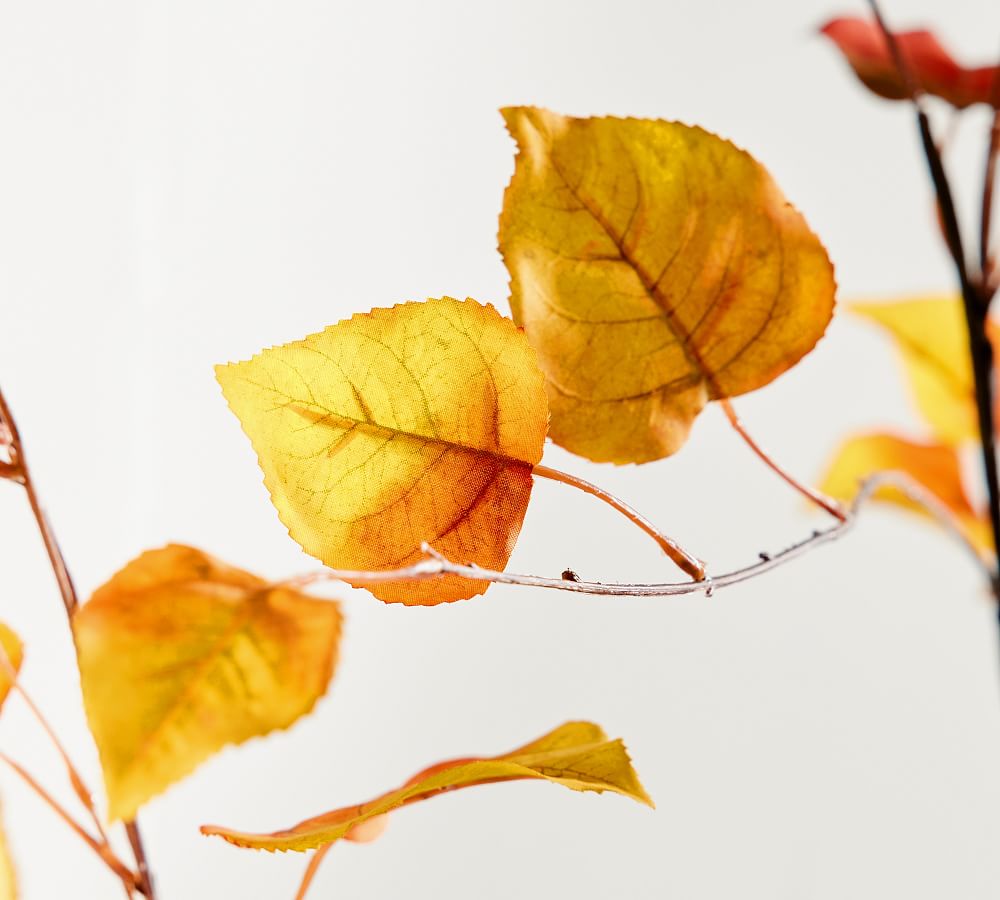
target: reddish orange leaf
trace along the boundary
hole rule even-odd
[[[976,103],[997,104],[993,88],[1000,66],[968,68],[958,64],[932,33],[924,29],[896,33],[897,42],[909,70],[920,87],[927,93],[940,97],[958,108],[964,108]],[[896,100],[908,98],[908,92],[892,58],[888,44],[877,23],[873,20],[855,17],[839,17],[827,23],[820,30],[838,46],[857,76],[868,88],[881,97]]]

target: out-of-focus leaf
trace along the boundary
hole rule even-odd
[[[893,435],[876,433],[854,437],[846,441],[835,453],[820,488],[825,494],[850,502],[857,493],[860,481],[874,473],[894,470],[907,474],[938,499],[955,518],[956,522],[973,544],[986,551],[992,548],[989,524],[984,514],[975,509],[966,492],[963,482],[959,457],[953,447],[941,444],[915,442]],[[874,498],[900,506],[923,516],[927,514],[926,509],[893,486],[882,486],[876,492]]]
[[[525,779],[543,779],[580,791],[614,791],[651,806],[652,802],[640,783],[621,740],[610,740],[599,726],[585,722],[569,722],[530,744],[502,756],[458,759],[440,763],[418,773],[402,787],[363,804],[338,809],[304,821],[289,829],[268,834],[247,833],[217,826],[201,826],[202,833],[220,836],[237,846],[268,850],[310,850],[354,834],[365,838],[361,825],[400,807],[449,791],[479,784]]]
[[[274,585],[190,547],[172,545],[143,553],[98,590],[75,616],[74,626],[86,713],[102,760],[111,819],[130,819],[144,802],[184,776],[221,747],[286,727],[311,710],[325,691],[334,668],[342,619],[337,605]]]
[[[967,440],[978,440],[979,433],[972,372],[968,346],[968,334],[960,299],[954,296],[928,296],[897,301],[852,303],[849,307],[852,311],[882,326],[894,339],[902,355],[917,407],[941,441],[955,444]],[[1000,347],[1000,331],[994,322],[988,322],[987,331],[995,347]]]
[[[17,634],[5,624],[0,621],[0,644],[16,676],[19,671],[23,661],[23,645]],[[0,667],[0,707],[4,702],[14,684],[5,667]]]
[[[217,376],[227,399],[256,450],[273,503],[292,537],[308,552],[334,568],[367,570],[403,567],[425,556],[420,545],[425,541],[449,557],[503,570],[515,543],[530,496],[533,465],[540,463],[548,416],[543,381],[534,353],[517,326],[488,305],[445,298],[362,313],[297,342],[266,350],[248,361],[217,367]],[[488,582],[448,577],[434,581],[364,585],[381,600],[430,605],[470,597],[486,591]]]
[[[16,871],[13,861],[7,837],[5,823],[0,820],[0,900],[17,900],[18,894]]]
[[[594,461],[646,462],[674,453],[685,441],[694,419],[709,400],[736,396],[766,385],[809,352],[824,332],[832,314],[835,288],[832,267],[823,247],[759,162],[732,144],[698,128],[665,121],[607,118],[572,119],[543,109],[520,106],[502,111],[519,150],[500,220],[500,247],[511,276],[511,310],[539,355],[551,406],[551,438],[561,445]]]
[[[910,73],[923,91],[941,98],[958,108],[964,108],[976,103],[996,104],[993,87],[998,71],[998,66],[967,68],[957,63],[932,33],[925,29],[895,33],[897,43]],[[831,20],[820,31],[836,44],[857,76],[868,88],[881,97],[894,100],[908,98],[908,92],[894,62],[887,42],[876,20],[854,17],[842,17]]]

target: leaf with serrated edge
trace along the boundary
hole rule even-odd
[[[274,585],[190,547],[171,545],[141,554],[98,590],[73,618],[86,714],[100,753],[111,820],[131,818],[143,803],[186,775],[221,747],[287,727],[310,711],[326,690],[335,664],[342,620],[337,604]]]
[[[373,570],[402,567],[423,558],[423,541],[453,559],[497,570],[506,566],[526,510],[532,486],[532,467],[540,462],[548,417],[543,380],[533,351],[515,324],[488,305],[442,297],[359,314],[300,341],[265,350],[249,361],[216,367],[225,396],[256,451],[273,503],[290,534],[308,553],[337,569]],[[472,597],[485,591],[489,582],[449,577],[429,581],[364,585],[381,600],[428,605]]]
[[[966,536],[980,549],[992,549],[992,538],[987,518],[973,507],[963,484],[960,461],[955,449],[943,444],[918,442],[889,434],[876,433],[853,437],[846,441],[836,450],[819,489],[828,495],[849,502],[857,493],[861,480],[876,473],[895,470],[905,473],[936,497],[953,515]],[[894,486],[884,485],[874,493],[875,499],[891,503],[924,516],[928,511]]]
[[[977,439],[979,433],[967,329],[960,297],[953,295],[929,295],[898,300],[853,302],[847,306],[850,311],[878,324],[891,335],[901,354],[917,407],[938,438],[948,444]],[[995,348],[1000,342],[1000,330],[991,319],[987,324],[987,332]]]
[[[519,150],[500,220],[499,244],[511,278],[511,310],[538,353],[551,407],[550,437],[565,448],[598,462],[641,463],[673,454],[685,441],[694,419],[708,401],[740,395],[769,383],[810,351],[823,334],[832,314],[835,288],[832,267],[820,242],[760,164],[733,144],[698,128],[659,120],[566,117],[533,106],[502,110]]]
[[[443,793],[479,784],[526,779],[544,779],[578,791],[615,792],[651,806],[652,802],[640,783],[621,739],[610,740],[599,726],[586,722],[569,722],[526,746],[497,757],[456,759],[431,766],[413,777],[402,787],[363,804],[338,809],[304,821],[289,829],[268,834],[247,833],[216,826],[201,826],[202,833],[219,836],[238,846],[255,849],[307,851],[346,837],[363,823],[403,806]]]

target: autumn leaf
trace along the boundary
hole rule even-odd
[[[974,545],[983,550],[993,549],[990,527],[986,516],[975,509],[966,492],[963,482],[959,457],[953,447],[935,443],[920,443],[888,434],[877,433],[849,438],[835,453],[821,485],[822,492],[849,502],[857,493],[862,479],[880,472],[891,471],[903,472],[936,497],[955,518],[958,525]],[[927,517],[927,509],[894,486],[884,485],[873,494],[876,499],[894,504]]]
[[[539,355],[551,406],[551,438],[562,446],[595,461],[646,462],[674,453],[685,441],[693,421],[707,401],[744,394],[769,383],[811,350],[824,332],[832,314],[835,287],[831,265],[821,244],[760,164],[734,145],[701,129],[665,121],[607,118],[574,119],[532,106],[502,111],[519,151],[500,220],[499,245],[511,277],[511,310]]]
[[[18,894],[16,873],[4,824],[0,821],[0,900],[16,900]]]
[[[19,637],[5,624],[0,621],[0,644],[11,669],[15,675],[19,672],[23,661],[23,645]],[[0,666],[0,706],[2,706],[14,684],[7,666]]]
[[[540,461],[547,424],[547,409],[542,377],[532,349],[514,323],[486,304],[443,298],[362,313],[297,342],[266,350],[248,361],[217,367],[217,376],[228,401],[256,450],[271,498],[290,535],[309,553],[337,569],[380,570],[401,567],[423,558],[423,541],[451,558],[497,570],[505,568],[524,517],[532,486],[532,467]],[[435,581],[364,585],[382,600],[427,605],[471,597],[485,591],[489,583],[450,576]]]
[[[325,691],[335,663],[342,619],[336,604],[273,585],[191,547],[173,545],[143,553],[99,588],[73,619],[87,717],[98,747],[106,783],[110,819],[130,819],[144,802],[187,774],[221,747],[286,727],[310,711]]]
[[[932,33],[926,30],[914,30],[894,35],[909,72],[923,91],[941,98],[958,108],[964,108],[979,102],[997,105],[998,96],[993,94],[993,86],[1000,70],[997,66],[967,68],[958,64]],[[835,43],[860,80],[872,91],[883,98],[897,100],[910,97],[907,86],[900,76],[883,33],[876,20],[853,17],[839,17],[826,24],[819,30]]]
[[[938,438],[945,443],[957,443],[967,440],[978,440],[979,432],[972,370],[968,347],[968,335],[960,298],[946,295],[920,297],[901,301],[852,303],[849,309],[884,328],[892,337],[900,350],[918,408]],[[995,347],[1000,349],[1000,330],[993,321],[987,323],[987,332]]]
[[[544,779],[578,791],[615,792],[651,806],[652,802],[640,783],[621,740],[610,740],[599,726],[586,722],[569,722],[526,746],[500,756],[460,758],[434,765],[417,774],[402,787],[365,803],[328,812],[302,822],[289,829],[268,834],[247,833],[216,826],[202,826],[201,833],[220,836],[238,846],[255,849],[307,851],[343,838],[364,839],[363,824],[400,807],[447,792],[479,784],[526,779]]]

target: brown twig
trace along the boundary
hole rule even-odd
[[[45,547],[54,574],[58,585],[67,616],[71,619],[78,605],[77,594],[65,561],[49,521],[41,504],[28,467],[21,438],[10,408],[0,389],[0,421],[5,426],[9,439],[9,464],[15,472],[13,479],[23,486]]]
[[[98,856],[119,878],[130,892],[136,889],[136,876],[114,853],[109,844],[101,842],[83,828],[49,792],[21,765],[4,754],[0,753],[0,760],[11,768]]]
[[[317,871],[325,856],[333,846],[333,843],[329,843],[322,846],[315,851],[308,864],[297,892],[295,896],[294,900],[304,900]]]
[[[697,581],[703,581],[706,576],[704,563],[692,555],[633,508],[607,491],[578,477],[541,465],[535,465],[532,474],[572,486],[601,500],[619,512],[652,538],[666,555],[687,574]]]
[[[840,521],[844,521],[845,513],[837,501],[814,489],[800,482],[778,464],[756,441],[748,432],[728,399],[723,398],[719,402],[730,424],[759,458],[785,482],[812,502]]]
[[[150,900],[155,900],[153,883],[137,819],[133,819],[125,822],[125,828],[131,849],[137,865],[138,873],[138,881],[137,888]]]
[[[997,566],[1000,566],[1000,477],[998,473],[993,406],[993,348],[986,331],[989,297],[985,286],[971,277],[964,251],[961,233],[950,183],[931,130],[930,122],[921,102],[922,92],[907,64],[895,35],[889,29],[882,15],[878,0],[867,0],[888,46],[895,65],[915,110],[920,138],[937,198],[946,241],[959,281],[968,333],[983,463],[989,500],[989,516]],[[994,565],[990,579],[995,596],[1000,600],[1000,570]]]
[[[1000,155],[1000,108],[996,108],[994,112],[986,154],[981,204],[980,247],[980,265],[984,295],[988,304],[998,290],[998,284],[994,279],[994,260],[990,248],[991,238],[992,215],[995,191],[995,177],[998,155]],[[993,93],[997,96],[994,105],[1000,107],[1000,66],[998,66],[998,74],[995,79]]]
[[[715,590],[743,582],[762,575],[789,562],[815,548],[838,539],[854,527],[860,511],[876,491],[884,487],[894,487],[923,508],[959,542],[979,567],[989,575],[994,562],[986,559],[970,541],[953,515],[937,498],[905,473],[892,471],[879,473],[865,480],[844,519],[824,530],[815,530],[806,538],[775,554],[761,554],[758,562],[721,575],[707,577],[702,581],[645,584],[588,582],[572,578],[558,578],[493,571],[474,565],[455,563],[425,544],[423,548],[427,558],[404,568],[381,571],[362,571],[329,569],[289,579],[280,584],[304,587],[324,581],[342,581],[352,584],[427,580],[449,575],[502,584],[544,588],[583,594],[604,596],[651,597],[676,596],[702,593],[710,597]]]
[[[27,462],[21,437],[11,410],[0,389],[0,427],[5,433],[9,464],[14,470],[13,480],[24,488],[50,562],[71,629],[73,617],[79,606],[79,598],[64,557],[48,518],[42,506]],[[150,900],[156,900],[145,853],[137,822],[133,820],[125,823],[129,839],[141,877],[136,887]]]

